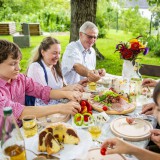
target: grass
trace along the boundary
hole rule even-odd
[[[103,60],[97,60],[97,68],[105,68],[108,73],[117,75],[121,75],[123,61],[124,60],[120,59],[119,54],[118,52],[114,53],[116,44],[117,44],[122,41],[124,42],[134,37],[132,35],[128,33],[124,33],[123,31],[119,31],[117,32],[114,30],[110,30],[107,34],[106,38],[105,39],[101,39],[101,38],[97,40],[96,45],[100,52],[104,55],[105,59]],[[32,56],[32,55],[31,51],[37,46],[39,45],[42,40],[45,36],[31,36],[30,43],[31,41],[31,46],[28,48],[23,48],[21,49],[23,56],[23,58],[21,62],[21,66],[22,70],[20,71],[24,72],[26,69],[28,65],[29,61]],[[140,56],[141,60],[139,61],[142,63],[149,64],[160,65],[160,59],[159,57],[155,57],[152,53],[150,53],[145,56]],[[61,42],[62,52],[63,54],[69,41],[69,35],[57,35],[52,34],[52,36],[56,38]],[[5,39],[10,41],[14,41],[13,40],[12,36],[1,36],[0,39]]]

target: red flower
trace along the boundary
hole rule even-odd
[[[140,45],[139,42],[133,42],[135,43],[131,43],[131,49],[134,50],[139,50]]]
[[[114,52],[119,51],[120,55],[121,58],[124,59],[128,60],[132,60],[137,59],[135,58],[139,55],[137,54],[143,53],[143,55],[147,54],[149,49],[142,44],[140,40],[139,42],[139,38],[142,36],[139,36],[139,37],[132,39],[126,43],[124,43],[122,42],[116,45],[116,51]]]

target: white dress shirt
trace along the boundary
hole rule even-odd
[[[89,69],[90,70],[91,70],[95,69],[96,65],[96,55],[95,51],[92,47],[88,50],[85,50],[83,46],[80,41],[79,39],[78,41],[74,42],[72,42],[67,46],[62,58],[62,72],[63,76],[68,84],[73,84],[78,83],[81,79],[85,78],[76,73],[76,72],[73,67],[75,63],[78,63],[83,65]]]
[[[48,85],[45,79],[45,74],[43,69],[39,63],[37,62],[32,63],[29,67],[28,70],[27,76],[32,78],[35,81],[45,86],[48,86],[54,89],[58,89],[63,87],[63,82],[62,78],[57,75],[56,70],[55,73],[56,79],[55,78],[51,70],[51,68],[50,68],[45,64],[43,60],[41,60],[46,70],[48,78]],[[36,106],[43,105],[47,105],[40,99],[36,98],[35,105]],[[50,105],[59,103],[59,100],[49,100],[51,101],[47,104]],[[56,80],[57,79],[57,82]]]

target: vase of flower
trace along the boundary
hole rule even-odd
[[[128,60],[124,60],[123,65],[122,71],[122,75],[123,79],[126,79],[130,80],[132,78],[141,78],[141,74],[139,72],[139,67],[140,69],[139,64],[140,63]]]
[[[139,72],[140,65],[139,64],[136,60],[137,58],[138,60],[138,56],[140,53],[144,53],[142,54],[145,55],[147,54],[149,50],[146,46],[147,43],[143,43],[143,40],[141,40],[142,36],[139,36],[139,37],[132,39],[125,43],[121,42],[120,43],[116,45],[116,49],[115,52],[117,52],[117,50],[120,54],[120,58],[124,60],[122,71],[122,75],[124,79],[126,79],[130,80],[132,78],[141,78],[141,76]]]

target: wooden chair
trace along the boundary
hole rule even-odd
[[[160,66],[153,65],[143,64],[142,65],[142,66],[139,71],[140,73],[140,74],[148,76],[160,77]]]

